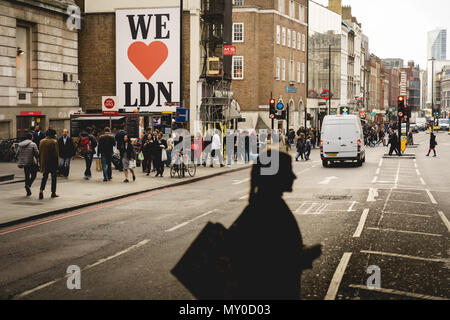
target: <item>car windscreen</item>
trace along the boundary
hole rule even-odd
[[[448,125],[449,124],[449,120],[447,119],[439,119],[439,125],[444,125],[442,124]]]

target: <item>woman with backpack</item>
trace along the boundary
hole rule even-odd
[[[134,150],[134,147],[128,137],[128,135],[125,135],[123,139],[124,139],[122,145],[121,144],[120,154],[122,159],[123,169],[125,177],[125,179],[123,182],[127,183],[129,182],[128,177],[128,170],[132,173],[133,181],[137,180],[136,179],[134,170],[135,166],[133,163],[135,164],[135,160],[136,158]]]

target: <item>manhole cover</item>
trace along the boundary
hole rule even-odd
[[[321,195],[323,196],[318,196],[319,199],[324,200],[333,200],[331,201],[346,200],[351,199],[351,196],[347,195]]]
[[[30,202],[16,202],[11,204],[16,205],[34,206],[38,206],[43,204],[42,203]]]

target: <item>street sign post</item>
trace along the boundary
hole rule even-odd
[[[224,46],[223,49],[223,55],[236,55],[237,52],[236,47],[237,46]]]
[[[102,99],[102,114],[105,116],[109,116],[109,126],[111,130],[112,128],[112,116],[118,115],[119,111],[119,107],[117,101],[117,97],[113,96],[103,96]]]
[[[329,100],[330,98],[330,92],[329,90],[325,90],[321,93],[321,97],[325,100]]]

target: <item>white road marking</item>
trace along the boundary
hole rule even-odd
[[[421,174],[419,170],[417,169],[416,168],[416,172],[418,176],[421,176]]]
[[[322,205],[322,208],[319,207],[319,211],[318,211],[314,214],[319,214],[319,215],[323,213],[323,212],[328,206],[328,204],[326,203]]]
[[[426,191],[430,199],[433,204],[437,204],[437,202],[434,197],[428,189],[426,189]]]
[[[355,201],[354,200],[348,209],[347,212],[354,212],[353,208],[354,206],[357,202]]]
[[[328,290],[326,295],[324,299],[327,300],[335,300],[338,290],[344,274],[347,266],[351,257],[352,253],[346,252],[345,252],[342,257],[338,266],[334,274],[332,279]]]
[[[377,167],[376,174],[377,175],[381,174],[380,173],[380,170],[382,169],[378,168]]]
[[[372,184],[376,183],[378,178],[378,176],[375,176],[373,180],[372,179]]]
[[[426,202],[419,202],[404,200],[391,200],[389,201],[398,202],[407,203],[420,204],[424,204],[426,205],[430,203]]]
[[[420,180],[422,185],[426,185],[426,183],[422,177],[420,177]]]
[[[383,293],[397,295],[426,300],[450,300],[447,298],[439,297],[408,292],[390,289],[383,288],[377,289],[376,288],[372,289],[368,288],[367,286],[350,284],[349,287],[357,289],[368,290]]]
[[[394,189],[397,189],[398,185],[399,176],[400,172],[400,162],[399,162],[397,171],[395,179],[395,184]]]
[[[332,177],[328,177],[324,179],[324,180],[319,183],[321,185],[325,185],[329,184],[332,180],[336,180],[339,178],[334,176]]]
[[[383,159],[384,158],[380,159],[379,163],[379,167],[381,167],[383,163]]]
[[[403,215],[413,216],[418,217],[431,218],[431,216],[427,215],[414,214],[406,213],[390,212],[385,212],[385,214]]]
[[[299,213],[301,209],[305,206],[307,202],[302,202],[302,204],[296,209],[295,213]]]
[[[85,267],[85,268],[81,269],[80,272],[88,270],[94,267],[125,254],[131,251],[143,246],[147,244],[150,240],[146,239],[132,246],[113,255],[106,258],[101,259],[94,263]],[[72,275],[71,274],[67,274],[66,276],[59,278],[41,285],[33,289],[29,290],[26,291],[14,297],[15,299],[20,298],[22,298],[35,292],[45,288],[57,282],[65,279]]]
[[[421,195],[423,194],[418,192],[414,192],[398,191],[393,191],[393,193],[409,194],[417,195]]]
[[[312,203],[311,205],[303,214],[307,215],[311,209],[315,207],[317,203]]]
[[[375,202],[377,197],[379,196],[378,189],[376,188],[370,188],[369,190],[368,199],[367,197],[367,202]]]
[[[185,222],[178,225],[170,229],[164,231],[167,232],[171,232],[183,227],[194,221],[206,216],[214,212],[218,211],[218,209],[214,209],[214,210],[209,211],[197,217]]]
[[[381,252],[377,251],[361,250],[360,252],[362,253],[369,254],[387,256],[396,257],[414,260],[418,260],[432,262],[449,262],[450,259],[427,258],[406,255],[393,253]]]
[[[388,229],[390,228],[384,229],[377,228],[371,227],[366,228],[370,230],[380,231],[391,232],[404,233],[422,235],[433,236],[437,237],[441,237],[443,235],[437,234],[433,234],[420,232],[408,231],[402,230]]]
[[[239,200],[247,199],[249,196],[248,194],[245,195],[239,198]]]
[[[440,216],[447,228],[450,233],[450,224],[449,220],[448,220],[443,212],[444,211],[438,211],[439,216]]]
[[[239,181],[233,183],[233,185],[237,185],[250,181],[250,178],[246,178],[246,179]]]
[[[358,238],[360,237],[364,227],[365,223],[366,220],[369,212],[369,209],[364,209],[363,213],[362,214],[357,228],[353,236],[354,238]]]

